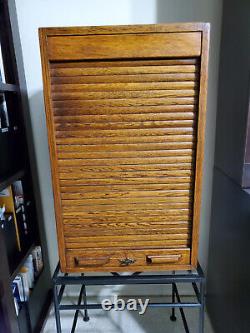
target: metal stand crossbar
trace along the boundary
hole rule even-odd
[[[149,302],[148,307],[162,307],[171,308],[172,310],[170,318],[172,321],[176,321],[176,308],[179,308],[180,313],[185,331],[186,333],[190,333],[187,320],[185,315],[184,308],[199,308],[199,318],[198,333],[204,333],[204,310],[205,312],[204,300],[205,276],[199,264],[196,270],[180,274],[175,272],[159,275],[153,274],[147,275],[143,275],[143,273],[137,272],[130,275],[122,275],[112,272],[108,275],[96,276],[85,276],[83,273],[78,276],[61,273],[59,263],[53,275],[53,280],[54,302],[57,333],[62,333],[60,315],[60,311],[67,310],[75,310],[72,326],[71,333],[74,333],[76,328],[79,313],[82,309],[84,312],[83,321],[89,321],[88,309],[102,309],[102,305],[97,303],[93,304],[89,304],[87,301],[86,286],[116,285],[155,285],[159,284],[172,286],[172,302],[156,302],[158,303]],[[71,305],[61,304],[65,288],[67,285],[79,285],[81,286],[77,304],[69,304]],[[192,285],[196,299],[194,302],[182,302],[177,286],[178,283],[188,283]],[[113,308],[114,304],[110,306]]]

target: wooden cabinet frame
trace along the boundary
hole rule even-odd
[[[114,271],[129,270],[189,269],[196,268],[198,253],[199,223],[200,219],[202,174],[204,150],[207,86],[208,57],[209,35],[209,23],[185,23],[183,24],[171,24],[123,26],[86,27],[64,28],[41,28],[39,32],[40,39],[44,86],[44,91],[51,165],[53,186],[61,268],[63,272],[110,270],[110,266],[98,266],[99,258],[94,257],[93,261],[97,259],[97,264],[90,267],[86,264],[86,257],[82,258],[81,253],[86,253],[86,248],[78,251],[79,258],[72,258],[70,253],[77,250],[66,249],[64,224],[62,218],[62,193],[60,185],[58,159],[62,154],[57,149],[55,132],[58,127],[53,112],[52,72],[56,71],[60,73],[60,69],[53,69],[50,64],[59,63],[66,64],[81,61],[111,61],[115,58],[120,61],[143,60],[155,61],[161,59],[184,59],[195,58],[199,63],[199,84],[197,100],[198,113],[196,139],[195,171],[193,198],[191,242],[190,248],[191,252],[188,260],[178,264],[168,263],[162,265],[159,254],[155,261],[156,265],[152,267],[145,264],[141,266],[132,265],[125,267],[114,267]],[[82,267],[77,267],[76,263],[79,259],[85,263]],[[112,260],[112,255],[116,258],[115,249],[108,260]],[[142,259],[139,254],[138,262]],[[57,90],[57,96],[61,92]]]

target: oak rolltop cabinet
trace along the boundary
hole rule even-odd
[[[205,122],[209,33],[209,23],[187,23],[181,24],[56,28],[40,28],[40,39],[46,112],[51,163],[61,270],[65,272],[104,271],[147,271],[191,269],[196,267],[197,261]]]

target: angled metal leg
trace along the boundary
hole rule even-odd
[[[205,305],[205,281],[203,278],[200,283],[200,300],[201,306],[199,312],[199,328],[198,332],[200,333],[204,333],[204,329]]]
[[[172,311],[170,318],[171,321],[176,321],[177,319],[175,313],[175,306],[174,308],[173,306]],[[172,302],[174,305],[175,301],[175,295],[174,284],[172,284]]]
[[[83,319],[85,322],[89,321],[89,319],[87,307],[87,298],[86,291],[86,287],[84,284],[83,293],[83,302],[85,306],[84,312],[84,316]]]
[[[57,288],[58,289],[57,285],[54,285],[53,287],[54,301],[54,305],[55,315],[56,323],[57,333],[61,333],[62,332],[61,327],[60,315],[59,308],[58,296],[58,292]]]
[[[79,312],[81,310],[77,309],[75,312],[75,313],[72,326],[71,333],[74,333],[75,331],[76,326],[78,318]],[[82,299],[85,286],[83,285],[82,284],[80,291],[77,304],[78,306],[82,304],[81,303]]]
[[[190,333],[186,318],[184,311],[185,310],[181,307],[179,307],[180,312],[184,327],[186,333]],[[173,283],[174,289],[176,296],[178,302],[181,303],[181,301],[177,287],[175,283]]]

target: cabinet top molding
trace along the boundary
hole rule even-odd
[[[87,26],[79,27],[81,26],[71,27],[43,27],[39,28],[39,33],[49,36],[64,35],[79,35],[88,34],[86,35],[94,34],[92,35],[101,34],[125,34],[129,33],[132,34],[143,33],[147,33],[186,32],[202,32],[209,31],[210,27],[210,23],[194,22],[196,23],[177,23],[151,24],[145,25],[141,24],[137,25],[123,25],[91,26]]]

